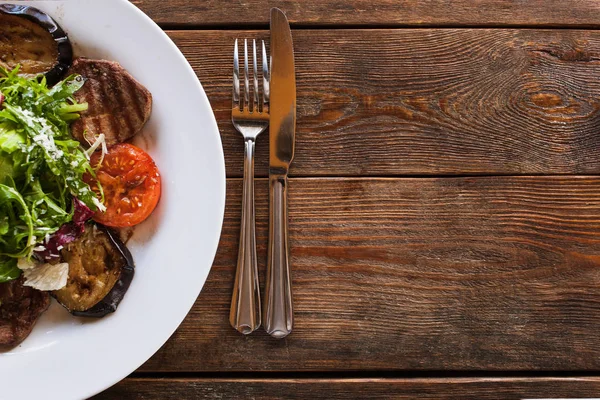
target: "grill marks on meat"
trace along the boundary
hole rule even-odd
[[[78,102],[86,102],[90,105],[88,111],[82,113],[82,117],[71,125],[73,136],[86,146],[94,142],[97,135],[104,133],[108,145],[127,141],[138,133],[146,123],[150,116],[152,107],[152,94],[116,62],[80,58],[75,60],[68,74],[81,74],[86,80],[86,84],[74,95]],[[20,344],[31,332],[39,317],[48,309],[50,302],[50,293],[23,286],[23,278],[6,283],[0,283],[0,351],[6,351]],[[106,306],[112,310],[97,312],[99,317],[114,310],[123,296],[133,276],[133,262],[129,254],[129,260],[123,260],[124,255],[118,254],[112,258],[102,251],[105,247],[98,244],[98,248],[93,248],[91,252],[98,250],[102,260],[93,260],[98,268],[106,268],[112,275],[106,279],[107,288],[96,296],[99,300],[103,300],[115,285],[126,262],[128,277],[122,281],[120,291],[112,296]],[[93,258],[91,254],[85,254],[90,260],[82,259],[81,268],[88,268]],[[87,273],[102,276],[105,271],[91,271]],[[95,305],[96,301],[86,305],[85,309]],[[78,311],[78,307],[71,307],[71,311]],[[119,265],[114,264],[114,259],[119,259]]]
[[[94,142],[97,135],[104,134],[108,145],[127,141],[138,133],[149,119],[152,108],[152,94],[123,68],[117,62],[77,58],[70,69],[68,74],[81,74],[86,80],[85,84],[74,96],[80,102],[88,102],[89,109],[81,114],[82,118],[74,122],[71,126],[73,136],[85,146]]]
[[[50,297],[48,293],[39,291],[35,289],[23,286],[23,278],[6,283],[0,284],[0,351],[7,350],[18,345],[29,335],[40,315],[48,309],[50,302]]]

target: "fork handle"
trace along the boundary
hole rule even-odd
[[[255,139],[245,139],[245,153],[243,187],[243,197],[240,238],[237,267],[230,312],[230,324],[238,331],[247,335],[257,329],[261,323],[261,311],[256,247],[255,224],[254,185],[254,161]]]
[[[270,217],[267,274],[265,297],[264,323],[266,332],[276,338],[283,338],[291,333],[293,324],[293,312],[289,257],[288,230],[288,209],[287,205],[288,183],[287,176],[279,176],[275,175],[270,177]]]

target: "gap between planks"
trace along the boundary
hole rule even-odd
[[[600,25],[573,25],[569,26],[548,24],[533,25],[513,24],[500,25],[496,24],[481,24],[475,25],[453,24],[387,24],[383,25],[367,24],[339,25],[334,24],[330,25],[324,24],[313,25],[307,24],[298,24],[290,23],[291,30],[334,30],[338,31],[349,30],[391,30],[414,29],[496,29],[546,30],[544,29],[559,30],[588,30],[593,31],[600,30]],[[159,27],[165,31],[262,31],[269,30],[269,24],[238,24],[234,25],[222,24],[209,24],[205,25],[195,24],[159,23]]]
[[[399,380],[454,379],[488,379],[492,380],[539,379],[563,379],[567,378],[600,379],[600,371],[487,371],[483,370],[479,371],[422,371],[409,370],[405,371],[315,371],[279,371],[263,372],[243,371],[193,372],[134,372],[127,378],[145,380],[158,379],[185,380],[207,379],[214,380],[229,380],[233,379],[283,381],[292,379],[299,380],[325,380],[338,381],[372,379]]]

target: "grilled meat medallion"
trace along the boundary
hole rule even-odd
[[[23,278],[6,283],[0,284],[0,351],[7,350],[18,345],[29,335],[40,315],[49,308],[50,300],[50,295],[46,292],[42,292],[32,288],[23,286]]]
[[[152,106],[152,96],[150,92],[122,67],[117,62],[82,58],[77,58],[70,69],[68,74],[81,74],[86,80],[84,86],[74,95],[78,102],[85,102],[89,103],[89,109],[81,114],[81,118],[71,125],[72,135],[85,146],[89,146],[88,142],[93,144],[97,135],[104,133],[108,146],[129,140],[139,132],[150,117]]]

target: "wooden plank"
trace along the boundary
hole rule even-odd
[[[158,23],[181,26],[213,26],[268,25],[270,8],[275,6],[284,10],[293,25],[334,25],[338,27],[350,25],[383,26],[457,26],[513,26],[517,25],[532,26],[550,26],[597,27],[600,20],[600,7],[595,0],[562,1],[558,0],[534,1],[491,0],[454,0],[450,2],[443,0],[422,1],[418,0],[380,0],[375,2],[367,0],[355,0],[351,2],[335,0],[318,0],[308,1],[286,0],[249,0],[241,2],[224,2],[217,0],[134,0],[132,1]]]
[[[600,31],[549,30],[413,29],[409,30],[301,30],[293,32],[297,52],[298,122],[296,159],[291,172],[295,176],[369,176],[517,174],[600,174],[600,166]],[[209,97],[221,129],[229,177],[241,177],[243,163],[243,141],[230,122],[232,45],[235,37],[265,37],[265,32],[215,31],[170,31],[170,35],[193,65]],[[257,141],[257,175],[267,176],[268,138],[266,134]]]
[[[584,378],[459,378],[437,379],[280,379],[274,380],[260,379],[128,379],[92,399],[99,400],[143,399],[148,400],[177,399],[183,400],[207,398],[222,399],[286,399],[290,400],[321,399],[326,400],[341,399],[420,399],[501,400],[531,398],[576,398],[584,398],[597,397],[600,393],[600,377],[586,377]]]
[[[228,316],[237,253],[242,183],[237,179],[229,179],[224,228],[216,260],[208,281],[190,314],[167,344],[140,369],[144,372],[235,371],[419,370],[600,370],[600,177],[483,177],[475,178],[403,179],[291,179],[290,184],[290,227],[295,309],[295,333],[278,342],[261,331],[246,338],[229,327]],[[257,233],[260,274],[264,279],[267,227],[267,180],[257,180]]]

